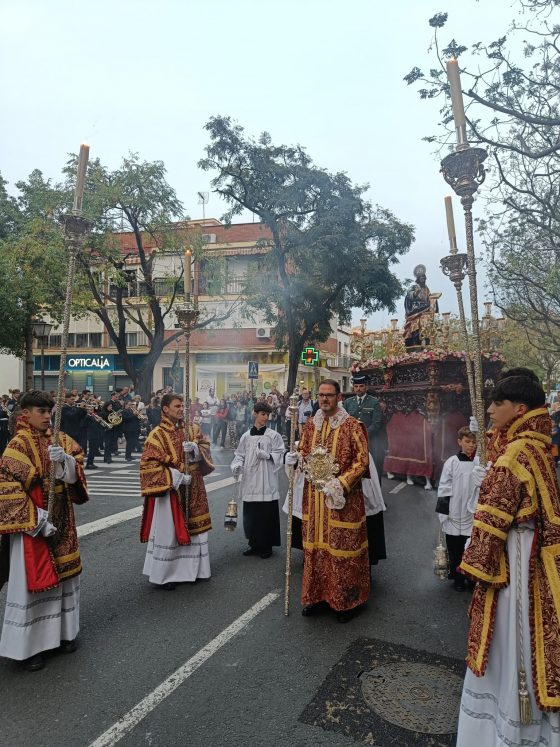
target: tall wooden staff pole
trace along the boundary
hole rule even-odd
[[[186,250],[184,257],[184,304],[177,309],[177,316],[178,322],[184,332],[185,342],[184,379],[184,409],[185,441],[189,441],[190,423],[190,339],[193,328],[199,317],[200,313],[196,299],[194,305],[191,300],[192,270],[192,254],[190,250]],[[188,504],[190,492],[190,486],[186,485],[186,511],[188,517]],[[185,467],[185,474],[188,474],[188,454],[186,451],[184,455]]]
[[[289,478],[288,501],[287,535],[286,552],[285,589],[284,616],[289,616],[289,605],[291,574],[292,525],[293,501],[293,493],[295,474],[295,467],[291,470]],[[290,396],[289,408],[290,412],[290,437],[289,450],[293,451],[295,447],[295,436],[297,425],[297,408],[298,398],[295,393]]]
[[[63,227],[65,246],[68,252],[68,266],[66,292],[63,315],[63,324],[61,338],[61,352],[57,387],[55,415],[52,442],[53,446],[58,446],[59,442],[62,408],[64,400],[64,387],[65,369],[68,346],[69,329],[77,255],[84,241],[89,229],[89,222],[82,217],[82,204],[86,173],[89,156],[89,145],[82,144],[80,149],[72,213],[61,216],[60,221]],[[49,475],[49,488],[47,508],[48,512],[48,520],[52,521],[55,496],[55,478],[56,464],[51,461]]]
[[[482,367],[482,357],[478,308],[477,280],[473,230],[472,208],[476,191],[485,178],[484,161],[488,155],[485,149],[469,146],[466,135],[466,123],[458,64],[456,58],[447,61],[447,72],[457,138],[456,151],[445,157],[441,163],[441,171],[445,180],[460,198],[464,210],[467,254],[467,273],[469,280],[472,332],[472,344],[475,396],[474,411],[478,425],[477,440],[477,450],[482,467],[486,465],[485,440],[485,418],[484,391]]]

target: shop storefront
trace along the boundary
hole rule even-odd
[[[125,386],[129,386],[133,383],[122,367],[119,356],[112,354],[85,353],[82,351],[78,353],[70,352],[67,356],[65,366],[65,376],[64,387],[69,390],[76,389],[80,391],[88,389],[103,399],[108,399],[112,390]],[[46,355],[44,361],[44,378],[46,391],[55,390],[57,386],[60,357],[56,355]],[[41,357],[35,355],[34,387],[41,388]],[[139,366],[144,355],[133,355],[133,363]]]

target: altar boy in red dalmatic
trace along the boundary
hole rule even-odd
[[[183,420],[183,401],[180,395],[171,393],[163,396],[161,401],[162,417],[160,425],[152,430],[145,442],[140,467],[141,490],[145,500],[141,528],[141,541],[148,543],[143,573],[149,577],[150,582],[165,590],[172,590],[178,582],[192,582],[199,578],[210,578],[208,543],[208,531],[212,528],[207,497],[203,477],[213,471],[209,443],[197,425],[190,425],[187,437]],[[184,486],[190,486],[187,506]],[[186,471],[184,453],[188,454]]]
[[[8,580],[6,609],[0,642],[0,656],[22,661],[30,672],[44,667],[43,651],[58,648],[69,654],[76,649],[76,639],[79,630],[80,574],[82,569],[73,506],[88,501],[82,450],[69,436],[60,433],[60,446],[52,446],[50,422],[54,401],[43,391],[30,391],[20,399],[21,414],[17,421],[15,434],[7,446],[0,463],[0,586]],[[51,522],[48,518],[47,507],[51,461],[55,463],[55,499]]]

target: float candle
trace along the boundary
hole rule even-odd
[[[466,121],[463,100],[458,62],[457,58],[452,58],[446,62],[447,70],[447,75],[449,84],[453,115],[457,137],[457,145],[466,145]]]
[[[192,254],[190,250],[187,249],[185,253],[184,270],[184,291],[186,300],[190,300],[192,279],[191,272],[192,272],[191,263]]]
[[[74,194],[73,213],[80,213],[82,208],[82,204],[89,153],[89,145],[82,143],[80,147],[78,162],[77,174]]]
[[[447,226],[450,246],[450,250],[452,254],[457,254],[457,243],[454,220],[452,202],[452,197],[447,195],[444,199],[445,205]]]

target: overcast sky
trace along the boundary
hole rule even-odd
[[[517,6],[510,0],[437,0],[345,0],[83,0],[0,0],[0,51],[2,116],[0,120],[0,172],[11,185],[37,168],[57,180],[69,152],[77,152],[81,140],[91,143],[91,154],[113,169],[129,151],[137,151],[144,160],[164,160],[170,179],[191,218],[202,217],[196,194],[209,189],[210,176],[196,168],[207,140],[203,126],[213,114],[232,116],[253,136],[268,130],[276,143],[303,144],[317,164],[332,171],[345,170],[355,183],[370,183],[369,198],[416,226],[416,242],[396,270],[401,278],[410,278],[417,262],[426,263],[430,290],[444,292],[439,310],[456,310],[453,286],[439,271],[439,258],[448,253],[443,197],[450,192],[439,173],[439,160],[421,137],[438,132],[439,103],[420,101],[416,88],[407,86],[402,79],[415,64],[426,70],[437,63],[429,48],[432,31],[427,22],[436,12],[449,11],[449,19],[440,39],[446,44],[453,37],[467,46],[478,40],[491,41],[506,30]],[[205,215],[219,217],[226,208],[213,194]],[[392,315],[378,313],[372,323],[380,324]],[[455,214],[459,238],[459,205],[456,201]],[[483,208],[475,203],[475,215]]]

